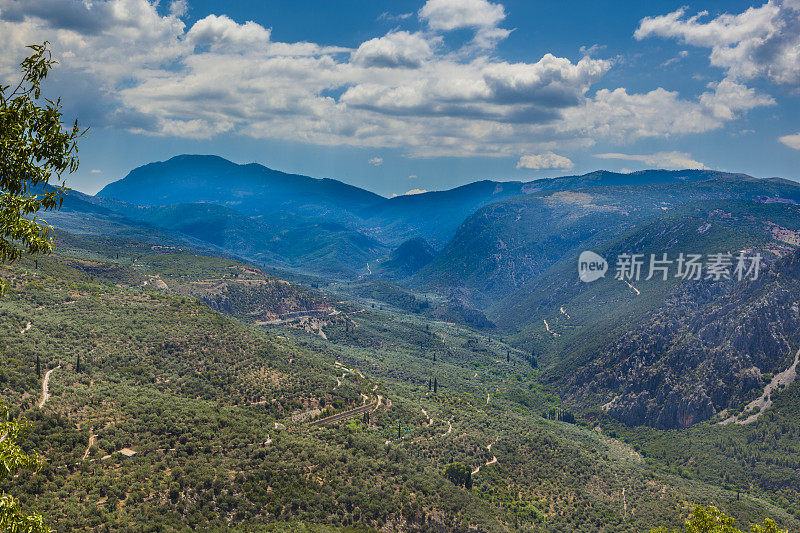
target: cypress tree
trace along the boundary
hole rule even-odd
[[[436,378],[434,378],[433,389],[434,394],[436,394],[438,389],[438,382]]]
[[[38,354],[37,353],[36,366],[37,378],[41,378],[41,371],[40,358]]]

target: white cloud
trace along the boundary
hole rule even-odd
[[[414,195],[426,193],[428,192],[427,190],[416,188],[414,188],[403,194],[406,195]]]
[[[735,80],[743,80],[764,77],[778,84],[796,87],[800,85],[800,3],[796,0],[771,0],[759,7],[752,7],[737,15],[724,14],[706,21],[702,21],[708,14],[706,10],[688,18],[684,7],[666,15],[644,18],[634,34],[638,40],[653,36],[675,38],[687,44],[710,49],[710,61],[712,65],[725,69],[728,76]]]
[[[384,12],[379,15],[378,20],[396,21],[401,20],[405,20],[413,16],[415,14],[412,12],[397,14],[392,14],[388,12]]]
[[[569,169],[574,167],[574,163],[569,158],[550,152],[537,155],[525,155],[521,156],[515,168],[521,168],[538,170],[545,169]]]
[[[270,37],[271,31],[249,20],[242,26],[226,16],[209,15],[195,23],[186,35],[186,40],[194,46],[209,46],[211,51],[247,51],[257,47],[266,47]]]
[[[471,28],[476,30],[474,45],[480,48],[491,48],[510,34],[509,30],[499,28],[498,24],[504,20],[506,16],[503,5],[489,2],[485,0],[428,0],[419,12],[419,18],[426,22],[430,29],[437,31],[450,31],[465,28]]]
[[[582,106],[571,107],[563,111],[564,122],[558,125],[592,133],[594,137],[626,142],[646,138],[665,138],[670,136],[703,133],[721,128],[728,121],[738,118],[742,113],[759,106],[774,105],[774,100],[753,90],[727,80],[711,86],[715,90],[705,92],[695,101],[682,99],[678,93],[660,88],[646,93],[630,94],[623,88],[612,90],[603,89],[597,92],[593,98],[585,100]],[[561,132],[567,133],[568,129]]]
[[[420,10],[419,15],[432,29],[448,31],[463,28],[474,28],[495,27],[506,17],[504,7],[500,4],[496,4],[483,0],[428,0]]]
[[[101,170],[97,169],[92,169],[90,172],[93,174],[98,174],[102,172]]]
[[[383,158],[379,157],[374,157],[368,160],[368,164],[372,165],[373,166],[380,166],[384,163]]]
[[[683,152],[674,151],[670,152],[661,152],[650,154],[634,155],[636,154],[608,153],[596,154],[595,157],[603,159],[633,161],[640,162],[647,166],[652,168],[673,169],[679,170],[688,169],[707,169],[708,167],[702,163],[697,161],[690,154]]]
[[[408,179],[417,179],[418,177],[418,175],[414,174],[412,174],[408,176]]]
[[[391,68],[398,67],[417,68],[434,54],[429,42],[419,34],[413,34],[406,31],[396,31],[382,37],[369,40],[361,44],[351,56],[352,63],[368,67],[384,67]]]
[[[680,62],[681,60],[685,58],[689,55],[688,51],[684,50],[683,50],[678,53],[678,55],[674,57],[669,59],[662,63],[662,66],[668,66],[672,64]]]
[[[188,5],[187,0],[173,0],[170,3],[169,11],[171,15],[178,17],[184,17],[188,12]]]
[[[703,93],[700,98],[701,104],[707,107],[714,117],[725,120],[730,120],[736,118],[740,112],[759,107],[774,105],[775,101],[772,97],[758,93],[753,89],[725,78],[721,82],[709,84],[709,88],[715,91]]]
[[[418,13],[427,26],[422,34],[396,30],[366,41],[355,49],[310,42],[275,42],[270,29],[253,22],[239,23],[224,15],[208,15],[188,28],[180,18],[185,11],[179,3],[166,14],[159,14],[155,2],[144,0],[95,0],[87,3],[68,0],[0,0],[0,81],[12,80],[26,44],[49,39],[60,64],[47,82],[84,124],[95,128],[109,126],[143,134],[208,139],[223,132],[318,145],[369,148],[399,148],[412,157],[453,156],[487,156],[510,157],[589,148],[596,142],[627,142],[644,138],[665,138],[716,130],[757,106],[771,105],[773,100],[731,79],[714,84],[698,98],[688,99],[660,87],[645,93],[630,93],[624,88],[592,90],[615,64],[611,60],[585,56],[577,62],[548,53],[538,60],[510,63],[469,43],[460,48],[448,48],[438,32],[468,27],[491,36],[506,17],[502,5],[482,0],[430,0]]]
[[[800,132],[796,133],[779,137],[779,141],[785,145],[791,148],[796,150],[800,150]]]

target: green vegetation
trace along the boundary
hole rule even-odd
[[[691,516],[686,522],[684,529],[675,529],[672,533],[745,533],[735,527],[735,519],[726,515],[713,506],[704,507],[700,506],[696,506],[693,511]],[[752,533],[789,533],[785,530],[780,530],[772,519],[765,519],[762,525],[753,524],[749,530]],[[671,533],[664,527],[653,530],[653,533]]]
[[[0,260],[13,262],[24,253],[49,253],[52,249],[49,227],[36,220],[36,212],[53,210],[60,207],[63,188],[62,174],[74,172],[78,168],[77,139],[83,135],[76,121],[70,130],[63,127],[60,100],[53,101],[41,98],[41,84],[55,63],[46,43],[29,46],[33,53],[21,62],[22,77],[16,87],[0,85],[0,205]],[[61,188],[53,190],[44,188],[55,177]],[[0,294],[6,290],[6,285],[0,283]]]
[[[643,427],[631,427],[611,421],[603,421],[604,427],[629,443],[646,457],[648,462],[667,472],[687,478],[697,479],[743,493],[750,492],[767,496],[800,520],[800,383],[795,383],[781,392],[773,393],[774,405],[755,422],[748,425],[731,424],[723,426],[717,424],[719,418],[682,430],[666,431]]]
[[[683,480],[648,464],[624,444],[581,425],[546,419],[564,418],[559,399],[544,390],[525,353],[471,329],[414,315],[328,300],[342,319],[321,326],[328,339],[290,323],[251,327],[245,319],[226,318],[183,290],[210,279],[267,279],[239,262],[157,249],[139,250],[135,264],[92,239],[82,241],[81,259],[59,255],[16,263],[4,276],[15,289],[0,304],[0,332],[3,344],[0,384],[8,401],[25,407],[33,426],[22,448],[40,450],[49,460],[38,473],[19,477],[14,484],[24,505],[35,503],[61,531],[104,526],[113,529],[226,529],[233,523],[251,530],[289,528],[300,521],[312,528],[397,527],[464,529],[471,525],[490,531],[512,527],[558,531],[595,531],[599,525],[630,533],[662,523],[678,525],[685,502],[736,501],[735,493]],[[741,518],[767,516],[792,525],[791,517],[764,501],[743,494],[739,505],[727,509]],[[356,407],[380,395],[382,406],[365,417],[327,426],[308,426],[310,420]],[[43,409],[36,409],[42,382],[36,376],[37,355],[43,372],[57,366],[50,381],[50,398]],[[470,474],[471,488],[447,475],[447,465],[457,463]],[[167,289],[141,284],[155,275],[166,282]],[[436,393],[427,389],[431,377],[439,385]]]
[[[17,475],[17,470],[24,469],[36,471],[41,468],[43,462],[40,456],[26,453],[19,447],[29,425],[25,420],[11,418],[8,407],[0,400],[0,456],[0,484],[9,476]],[[39,514],[26,514],[22,509],[18,500],[12,496],[0,490],[0,527],[3,531],[29,533],[50,532],[43,519]]]
[[[468,489],[472,489],[472,471],[470,467],[460,462],[454,462],[447,465],[445,469],[444,475],[454,484]]]

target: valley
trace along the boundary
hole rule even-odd
[[[134,205],[135,196],[111,200],[112,188],[95,198],[68,192],[63,209],[49,218],[57,229],[55,254],[6,265],[2,275],[13,289],[0,303],[3,397],[34,424],[25,445],[47,457],[44,469],[15,481],[22,502],[42,510],[60,531],[91,528],[158,530],[326,530],[639,531],[683,522],[694,504],[714,504],[744,523],[768,516],[790,530],[800,527],[798,383],[792,378],[799,340],[800,251],[785,236],[799,228],[800,185],[707,172],[682,176],[655,172],[641,176],[600,173],[504,186],[486,185],[391,204],[329,182],[299,181],[316,200],[297,205],[294,192],[267,189],[277,218],[262,221],[256,204],[216,206],[212,197],[193,198],[179,188],[153,197],[175,205]],[[643,254],[747,250],[765,257],[758,280],[619,280],[611,273],[588,285],[576,276],[577,253],[588,248],[610,259],[632,250]],[[444,202],[444,218],[464,216],[461,225],[436,224],[438,234],[402,209],[419,210],[428,202]],[[237,167],[218,161],[201,166],[208,180],[230,180]],[[336,249],[331,255],[308,238],[315,230]],[[169,178],[181,183],[201,171],[191,166]],[[158,175],[164,172],[157,164],[129,176]],[[247,180],[263,180],[264,170],[249,168]],[[469,474],[469,486],[447,473],[461,470]],[[217,165],[226,170],[222,177],[207,173]]]

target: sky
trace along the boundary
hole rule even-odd
[[[616,1],[472,0],[284,0],[219,2],[207,0],[0,0],[0,81],[13,82],[28,44],[49,40],[58,65],[47,79],[46,95],[62,97],[65,117],[91,129],[80,143],[80,169],[67,179],[70,187],[91,194],[140,165],[185,153],[216,154],[240,163],[257,162],[282,171],[341,180],[386,196],[450,188],[480,179],[527,180],[607,169],[626,172],[650,168],[704,168],[800,180],[800,0],[757,2]]]

